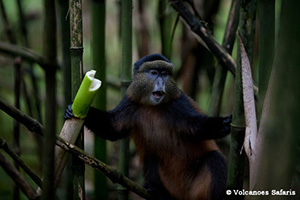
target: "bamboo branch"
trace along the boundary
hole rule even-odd
[[[0,100],[0,109],[2,110],[20,123],[24,125],[29,131],[42,135],[43,129],[43,127],[38,121],[23,113],[19,110],[12,106],[6,103],[1,99]]]
[[[193,32],[202,39],[209,49],[217,58],[221,64],[225,67],[234,75],[235,75],[236,65],[233,59],[221,45],[217,43],[217,42],[213,37],[199,21],[186,7],[181,1],[175,0],[170,0],[171,4],[176,11],[178,12],[181,17],[188,25]]]
[[[10,149],[6,142],[6,141],[1,138],[0,139],[0,148],[1,148],[17,163],[31,178],[39,187],[42,187],[42,180],[26,165],[23,161],[14,151]]]
[[[145,198],[150,199],[150,196],[144,188],[138,185],[128,178],[99,160],[91,156],[87,153],[80,149],[74,145],[67,143],[61,138],[57,136],[56,144],[62,148],[68,151],[92,167],[100,171],[104,174],[109,178],[115,183],[118,183],[128,189]],[[35,133],[41,134],[43,129],[44,129],[42,125],[35,120],[20,111],[9,105],[3,102],[0,97],[0,108],[9,115],[18,121],[26,127],[31,129]],[[32,127],[37,127],[33,129]]]
[[[96,169],[104,174],[114,183],[118,183],[122,185],[128,189],[134,192],[142,197],[147,199],[151,199],[151,197],[145,188],[142,187],[137,184],[125,176],[121,174],[118,170],[114,169],[97,159],[93,157],[84,151],[74,145],[69,143],[58,137],[56,144],[62,148],[63,149],[74,155],[87,164],[92,167]]]
[[[38,197],[37,193],[35,191],[26,181],[23,176],[21,176],[19,172],[17,170],[5,157],[1,152],[0,154],[0,164],[2,167],[6,172],[12,179],[15,183],[15,184],[19,186],[19,187],[23,192],[29,199],[37,199]]]
[[[53,61],[51,61],[46,58],[45,57],[34,52],[32,50],[22,46],[16,45],[11,44],[3,42],[0,42],[0,52],[11,55],[11,56],[16,57],[14,56],[19,56],[29,61],[34,62],[38,64],[45,70],[52,67],[53,68],[54,66],[57,70],[59,67],[59,65]]]

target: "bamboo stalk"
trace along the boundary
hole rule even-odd
[[[236,73],[235,80],[235,94],[233,110],[233,116],[232,121],[230,150],[228,168],[227,189],[234,190],[232,189],[238,190],[243,190],[244,174],[244,162],[246,157],[245,153],[243,149],[243,145],[245,134],[245,122],[244,111],[243,98],[242,81],[241,68],[240,47],[238,47],[238,56]],[[237,196],[233,195],[227,195],[224,199],[237,199]],[[239,197],[243,200],[243,195]]]
[[[17,58],[16,58],[14,62],[15,70],[14,93],[15,99],[14,106],[18,109],[20,109],[20,104],[21,84],[22,80],[21,65],[21,58],[19,57]],[[16,155],[20,155],[20,126],[18,122],[14,120],[13,125],[13,145],[14,151],[18,154]],[[18,186],[14,186],[14,200],[16,200],[20,199],[19,192],[19,188]],[[19,171],[19,167],[17,163],[15,161],[15,164],[14,164],[17,170]]]
[[[222,67],[220,63],[218,63],[215,74],[212,91],[211,101],[210,105],[209,110],[210,115],[214,116],[218,116],[220,113],[222,98],[226,79],[227,75],[227,69]],[[236,37],[236,33],[238,25],[239,17],[239,13],[240,9],[239,0],[234,0],[232,2],[226,27],[225,33],[223,39],[222,45],[230,55],[232,53],[233,45],[234,47],[234,42]]]
[[[96,77],[103,82],[102,88],[96,96],[94,102],[94,107],[102,110],[106,110],[107,94],[106,68],[105,49],[105,26],[106,4],[105,0],[92,0],[92,15],[91,13],[92,20],[92,51],[93,65],[97,72]],[[108,198],[108,189],[107,178],[102,174],[95,170],[94,171],[94,199],[102,199],[104,200]],[[106,141],[100,137],[94,136],[94,156],[100,160],[106,162],[107,153],[106,148]]]
[[[9,24],[5,8],[2,0],[0,0],[0,8],[3,22],[5,29],[6,35],[9,41],[13,44],[17,43],[16,42],[15,38],[12,32],[10,24]]]
[[[43,185],[42,200],[53,200],[55,197],[54,178],[53,180],[54,172],[54,151],[55,143],[56,123],[56,68],[52,66],[48,68],[45,72],[46,84],[46,91],[45,114],[45,128],[43,140]],[[55,2],[51,0],[44,0],[44,10],[45,14],[44,23],[44,53],[46,58],[50,60],[56,61],[56,17]]]
[[[72,101],[71,92],[71,79],[70,48],[70,21],[68,12],[69,6],[69,2],[65,0],[60,0],[58,1],[59,9],[59,21],[61,33],[62,53],[62,66],[64,86],[64,103],[65,107]]]
[[[229,160],[228,177],[227,184],[228,189],[235,189],[240,190],[243,188],[244,172],[244,167],[245,153],[243,149],[243,143],[245,135],[246,126],[245,121],[244,107],[243,98],[242,77],[241,60],[241,50],[239,45],[238,50],[238,56],[236,76],[235,83],[235,95],[233,111],[232,127],[231,140]],[[240,6],[240,10],[239,29],[241,36],[242,42],[245,46],[250,62],[251,66],[252,61],[254,39],[255,21],[256,0],[246,1],[242,0]],[[227,196],[226,199],[236,198],[236,196]],[[248,43],[244,43],[245,40]]]
[[[71,92],[73,100],[79,87],[83,76],[83,65],[82,67],[83,59],[82,57],[83,53],[83,42],[82,19],[82,0],[70,0],[69,4],[70,18],[70,34],[71,44],[70,48],[71,62],[71,77],[72,87]],[[82,161],[77,158],[73,156],[72,162],[73,180],[73,198],[78,199],[85,199],[84,167],[85,167]],[[82,131],[76,143],[80,148],[84,149],[84,135]]]
[[[258,110],[258,117],[260,120],[261,111],[262,113],[262,108],[267,88],[272,67],[274,57],[275,37],[275,1],[271,0],[259,0],[259,57],[259,87]]]
[[[169,13],[167,13],[168,1],[169,0],[162,0],[158,2],[159,6],[158,7],[158,14],[160,30],[161,46],[161,51],[163,55],[169,59],[170,59],[172,51],[171,44],[171,32],[172,28],[171,17]]]
[[[138,57],[143,57],[149,54],[149,44],[150,42],[148,22],[147,16],[145,10],[146,5],[147,7],[147,2],[146,2],[142,0],[138,0],[138,24],[136,32],[138,53]]]
[[[132,51],[132,0],[123,0],[121,6],[121,34],[122,48],[122,52],[121,83],[121,90],[122,96],[124,96],[131,79]],[[128,176],[129,171],[128,167],[129,163],[129,138],[125,138],[120,141],[119,164],[119,168],[120,172],[126,176]],[[128,199],[128,191],[123,187],[119,187],[118,198],[124,200]]]
[[[62,58],[62,67],[63,81],[64,103],[64,108],[66,108],[68,104],[72,101],[71,90],[72,86],[71,77],[71,69],[70,46],[70,27],[69,4],[69,0],[58,0],[59,16],[59,21],[61,37],[60,42],[61,42]],[[71,165],[71,160],[69,159],[66,164],[65,177],[67,177],[62,180],[63,182],[64,188],[66,192],[66,200],[73,200],[73,185]]]
[[[254,42],[254,37],[256,25],[255,19],[256,21],[256,14],[257,0],[240,0],[240,4],[241,2],[240,11],[240,12],[239,33],[241,37],[247,53],[250,63],[251,67],[253,62]]]
[[[259,134],[258,135],[262,141],[260,150],[261,158],[259,161],[259,167],[256,185],[254,189],[265,190],[289,190],[296,191],[294,196],[286,197],[278,195],[277,199],[294,198],[299,198],[299,187],[292,188],[297,176],[296,173],[299,166],[299,110],[300,92],[299,88],[300,64],[300,53],[298,49],[300,45],[300,40],[299,36],[300,26],[299,22],[295,23],[294,19],[299,19],[300,15],[299,11],[300,1],[290,1],[282,1],[280,17],[280,25],[278,35],[278,40],[275,53],[271,77],[269,83],[268,93],[270,94],[269,101],[264,104],[270,107],[266,112],[266,117],[261,119]]]
[[[22,2],[21,0],[17,0],[17,5],[19,16],[19,24],[21,31],[23,39],[23,42],[24,46],[28,47],[29,45],[27,34],[27,26],[26,28],[27,23],[25,19],[25,17],[23,9]]]
[[[43,121],[42,118],[41,108],[40,93],[40,89],[38,88],[36,76],[34,69],[33,63],[29,61],[29,68],[26,70],[29,70],[29,75],[31,80],[31,84],[34,92],[32,95],[33,95],[34,102],[33,102],[31,97],[30,99],[27,92],[27,88],[25,80],[22,81],[24,94],[26,101],[28,111],[30,114],[30,116],[34,116],[33,113],[32,108],[32,104],[35,106],[37,118],[38,121]],[[29,47],[28,37],[27,30],[27,23],[25,17],[25,15],[23,9],[22,1],[20,0],[15,0],[17,1],[17,5],[19,16],[19,26],[21,31],[21,35],[23,40],[23,44],[25,47]],[[42,142],[42,138],[38,136],[34,136],[36,141],[38,150],[39,152],[39,157],[41,161],[42,159],[42,152],[43,147]],[[40,163],[40,168],[42,168],[41,164]]]
[[[66,120],[60,133],[59,136],[70,144],[74,144],[77,139],[79,134],[81,131],[83,126],[84,120],[89,110],[91,104],[95,96],[96,92],[100,88],[101,84],[99,80],[94,78],[96,71],[92,70],[87,72],[77,93],[72,106],[73,115],[77,118],[73,118]],[[61,175],[65,167],[68,157],[67,153],[59,148],[55,148],[55,155],[54,184],[56,188],[60,180]]]

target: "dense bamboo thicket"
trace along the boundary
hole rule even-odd
[[[300,199],[299,121],[300,97],[299,91],[300,41],[299,33],[300,29],[299,1],[289,0],[195,0],[188,1],[168,0],[153,1],[149,0],[120,0],[114,1],[98,0],[84,1],[80,0],[58,1],[45,0],[9,1],[0,0],[0,167],[0,199],[132,199],[151,198],[151,194],[143,186],[142,168],[134,145],[128,138],[112,143],[95,136],[88,129],[82,129],[75,144],[71,144],[59,136],[64,122],[63,114],[66,106],[73,101],[79,87],[84,73],[92,69],[97,70],[96,77],[102,81],[102,86],[92,105],[102,110],[112,110],[126,94],[126,90],[131,82],[133,63],[147,54],[160,53],[167,57],[174,65],[174,76],[180,88],[197,102],[202,111],[211,116],[226,116],[232,114],[231,135],[216,141],[228,162],[227,189],[225,199]],[[54,173],[54,145],[66,154],[70,154],[67,164],[59,166],[64,172],[56,185]]]

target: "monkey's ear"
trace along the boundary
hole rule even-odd
[[[160,60],[164,61],[168,63],[171,63],[167,58],[160,54],[152,54],[145,56],[139,60],[134,64],[134,76],[139,69],[145,62],[149,62],[153,61]]]

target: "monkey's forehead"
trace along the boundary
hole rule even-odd
[[[171,75],[173,72],[173,64],[171,63],[166,62],[161,60],[157,60],[155,61],[151,61],[143,63],[139,69],[138,72],[142,72],[147,71],[151,69],[162,70],[168,71]]]

